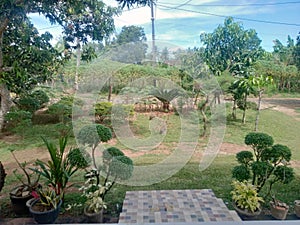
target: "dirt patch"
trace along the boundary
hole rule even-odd
[[[240,145],[229,143],[224,142],[224,143],[221,144],[221,148],[220,149],[219,154],[228,155],[232,155],[237,153],[241,151],[248,150],[249,150],[249,147],[245,145]]]
[[[21,163],[25,162],[29,164],[33,164],[36,160],[37,159],[44,161],[48,159],[49,159],[47,150],[42,148],[34,148],[32,149],[28,149],[24,150],[16,151],[14,153],[17,158]],[[17,168],[19,168],[12,155],[7,161],[3,162],[6,172],[8,175],[13,173],[13,171]]]
[[[279,111],[295,118],[295,119],[300,121],[300,114],[295,110],[300,108],[300,98],[263,98],[262,101],[261,105],[261,109],[271,109]],[[256,102],[257,104],[257,99],[251,99],[250,101]]]

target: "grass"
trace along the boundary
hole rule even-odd
[[[218,155],[209,168],[203,171],[199,171],[199,162],[193,159],[174,175],[162,182],[147,186],[140,186],[136,187],[117,184],[111,190],[106,197],[111,213],[118,213],[122,204],[126,191],[133,190],[152,190],[175,189],[212,189],[217,197],[221,198],[230,205],[231,201],[230,190],[231,192],[231,170],[236,164],[235,155]],[[273,137],[276,143],[285,144],[291,148],[293,156],[292,160],[300,160],[300,153],[299,149],[300,143],[299,132],[300,122],[289,116],[273,110],[262,110],[259,125],[259,131],[268,133]],[[45,147],[40,137],[44,135],[55,143],[59,136],[56,125],[33,126],[24,133],[24,139],[19,139],[16,143],[10,144],[0,140],[0,155],[1,161],[5,162],[10,159],[9,148],[13,147],[18,150]],[[134,158],[134,165],[146,165],[158,163],[171,154],[174,147],[178,141],[180,136],[181,121],[179,117],[174,115],[164,116],[161,118],[167,121],[168,127],[167,133],[160,145],[170,152],[153,153],[150,150],[148,154]],[[228,118],[224,142],[226,142],[243,145],[245,135],[254,130],[255,111],[247,110],[247,124],[241,124],[241,111],[238,111],[238,120],[234,121]],[[274,185],[274,192],[277,198],[291,205],[293,201],[300,198],[300,168],[296,168],[296,177],[294,181],[287,185],[279,184]],[[152,135],[150,130],[149,115],[143,114],[138,114],[137,119],[131,124],[131,128],[136,137],[141,139],[146,138]],[[2,205],[2,209],[8,208],[9,203],[8,194],[10,189],[17,181],[14,176],[8,175],[2,194],[5,195]],[[79,192],[75,191],[71,191],[66,193],[66,205],[74,203],[83,202]],[[71,178],[72,183],[79,183],[83,181],[83,174],[82,172]],[[206,139],[199,139],[200,144],[196,150],[201,152],[201,145],[207,141]],[[115,145],[121,149],[125,149],[127,147],[119,143]],[[75,144],[75,139],[71,138],[69,144]],[[227,114],[231,113],[229,107]],[[266,191],[262,189],[262,195]],[[191,129],[196,129],[192,125]],[[190,129],[187,133],[192,133]],[[187,139],[192,138],[187,135]]]

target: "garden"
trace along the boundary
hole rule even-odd
[[[122,119],[111,120],[113,111],[115,119],[120,106],[114,111],[113,104],[101,100],[94,105],[93,117],[97,123],[90,123],[85,120],[79,119],[81,128],[77,131],[72,129],[71,117],[74,101],[80,105],[84,104],[80,100],[64,95],[57,102],[47,106],[48,110],[42,110],[28,121],[27,117],[22,117],[23,111],[16,111],[17,115],[10,115],[11,122],[8,121],[8,128],[1,138],[1,161],[6,172],[5,183],[1,193],[1,218],[5,221],[20,217],[32,217],[34,208],[28,205],[36,204],[40,207],[57,208],[60,213],[56,212],[57,220],[66,223],[85,223],[90,221],[117,222],[122,206],[126,191],[139,190],[206,189],[210,188],[227,204],[228,208],[233,209],[240,213],[240,208],[246,209],[246,216],[241,213],[241,217],[247,219],[251,213],[259,213],[260,217],[253,215],[257,219],[268,218],[272,211],[270,201],[288,209],[284,218],[296,218],[295,214],[299,198],[300,166],[300,156],[297,150],[299,139],[296,134],[300,123],[296,104],[290,104],[295,114],[291,115],[267,105],[261,112],[260,132],[252,132],[257,111],[252,108],[247,110],[247,122],[241,126],[241,120],[227,118],[225,135],[219,153],[209,167],[203,171],[199,171],[199,164],[208,141],[209,129],[205,135],[199,135],[198,144],[189,160],[182,169],[163,181],[145,186],[137,186],[121,183],[132,175],[135,166],[154,165],[169,157],[175,150],[176,142],[180,134],[180,114],[170,106],[169,111],[165,111],[162,102],[157,101],[138,104],[134,106],[122,105]],[[117,123],[121,128],[124,120],[128,122],[134,135],[142,139],[151,136],[164,135],[164,139],[160,144],[149,151],[138,150],[143,146],[131,148],[119,141],[112,127]],[[65,107],[63,111],[51,111],[60,104]],[[227,111],[231,112],[232,102],[226,104]],[[99,217],[88,217],[95,212],[101,212]],[[43,119],[48,118],[57,118],[57,123]],[[238,109],[237,116],[241,118],[243,111]],[[199,124],[203,125],[202,117],[198,116]],[[162,134],[162,124],[168,126]],[[21,199],[23,206],[18,205],[17,200]],[[208,118],[212,118],[211,113],[207,112]],[[52,96],[58,94],[51,90]],[[39,124],[46,120],[47,124]],[[55,219],[46,222],[52,223]],[[17,123],[15,118],[20,118]],[[293,101],[299,101],[296,97]]]
[[[294,40],[288,35],[286,46],[276,39],[271,53],[261,47],[262,42],[254,29],[246,29],[232,17],[228,17],[211,33],[200,33],[201,46],[187,49],[162,44],[148,43],[143,26],[125,26],[116,34],[114,19],[125,8],[154,5],[152,0],[116,0],[119,8],[108,6],[102,1],[79,0],[25,1],[4,0],[0,2],[1,9],[0,32],[0,224],[23,223],[118,223],[126,193],[130,191],[207,189],[224,202],[227,208],[236,212],[244,220],[300,220],[300,139],[299,135],[300,119],[300,35]],[[52,23],[62,27],[62,35],[55,44],[51,43],[52,35],[48,32],[40,34],[29,16],[37,12]]]

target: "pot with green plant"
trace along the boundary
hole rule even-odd
[[[14,174],[21,184],[20,184],[12,189],[9,194],[12,205],[13,211],[18,215],[28,214],[29,213],[28,208],[26,205],[26,201],[34,197],[30,194],[39,187],[39,181],[40,175],[36,174],[29,168],[30,164],[26,162],[21,163],[17,158],[12,149],[11,153],[17,164],[19,168],[23,173],[24,174],[19,174],[17,169],[13,171]]]
[[[276,199],[275,196],[272,196],[272,200],[270,202],[270,211],[272,216],[276,219],[281,220],[285,220],[289,209],[289,206],[287,204]]]
[[[295,200],[294,203],[294,210],[297,217],[300,218],[300,200]]]
[[[61,205],[62,203],[62,195],[57,195],[55,191],[55,190],[48,188],[46,189],[37,189],[39,190],[33,192],[33,196],[35,197],[35,200],[31,202],[29,209],[29,210],[33,217],[36,222],[40,224],[51,224],[55,222],[59,214]]]
[[[115,147],[110,147],[106,149],[102,152],[102,163],[97,162],[95,153],[98,145],[102,142],[106,142],[112,138],[111,130],[103,125],[95,124],[91,124],[85,126],[81,128],[77,136],[79,143],[87,147],[91,148],[91,154],[92,162],[90,170],[85,174],[85,178],[87,179],[86,183],[92,186],[89,186],[96,191],[95,195],[88,196],[94,200],[87,200],[87,204],[90,205],[94,202],[98,202],[98,205],[102,207],[102,211],[105,207],[103,207],[106,194],[108,193],[117,181],[122,181],[126,180],[130,178],[133,172],[133,162],[129,157],[125,156],[123,152],[119,149]]]
[[[77,148],[71,148],[67,151],[67,145],[68,138],[67,136],[59,138],[59,148],[54,143],[47,141],[44,137],[43,140],[49,153],[50,159],[46,162],[40,160],[36,160],[36,164],[38,168],[32,170],[41,176],[46,179],[46,184],[50,186],[54,189],[56,194],[64,196],[65,189],[66,189],[70,179],[78,170],[86,168],[89,164],[90,157],[83,149]]]
[[[107,187],[104,187],[100,185],[96,185],[93,181],[93,177],[86,182],[85,183],[86,185],[81,187],[80,189],[81,191],[82,189],[83,195],[86,199],[86,201],[84,205],[84,214],[87,219],[87,222],[92,223],[103,223],[103,212],[107,207],[107,206],[102,197],[104,192]]]
[[[233,181],[232,186],[233,184],[233,190],[231,191],[233,203],[233,205],[235,209],[238,213],[239,215],[249,217],[258,216],[261,212],[261,203],[265,202],[264,201],[263,198],[259,196],[256,187],[250,183],[246,181],[242,182],[238,181]]]
[[[289,167],[289,163],[291,159],[292,154],[288,146],[277,144],[273,145],[274,141],[270,135],[264,133],[256,132],[251,132],[246,135],[245,140],[245,144],[252,147],[253,151],[241,151],[236,154],[236,158],[239,164],[233,168],[232,172],[232,176],[239,181],[250,180],[252,185],[256,185],[258,194],[266,184],[269,184],[266,196],[265,197],[270,196],[273,185],[278,182],[285,184],[287,184],[294,179],[294,173],[293,168]]]

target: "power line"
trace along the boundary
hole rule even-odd
[[[193,0],[189,0],[187,1],[184,3],[183,3],[171,8],[172,9],[168,9],[168,10],[177,9],[183,6],[188,5],[188,3],[189,3]]]
[[[233,16],[231,16],[232,18],[240,20],[255,22],[271,24],[281,25],[292,26],[299,26],[300,28],[300,24],[292,23],[281,22],[275,21],[262,20],[246,18],[239,17]],[[194,13],[201,14],[205,15],[214,16],[225,18],[230,17],[228,16],[222,15],[208,12],[204,12],[187,9],[179,8],[175,10],[177,10]],[[172,9],[174,8],[166,5],[158,4],[156,5],[159,6],[163,8]]]
[[[238,6],[236,7],[243,6],[265,6],[280,5],[297,4],[299,4],[300,2],[300,1],[282,2],[264,3],[256,3],[238,4],[187,4],[192,1],[188,1],[188,3],[185,3],[178,5],[174,3],[161,2],[161,4],[176,5],[174,8],[175,9],[186,5],[186,6],[203,7],[201,6],[205,7],[209,6],[210,7],[231,7]]]

